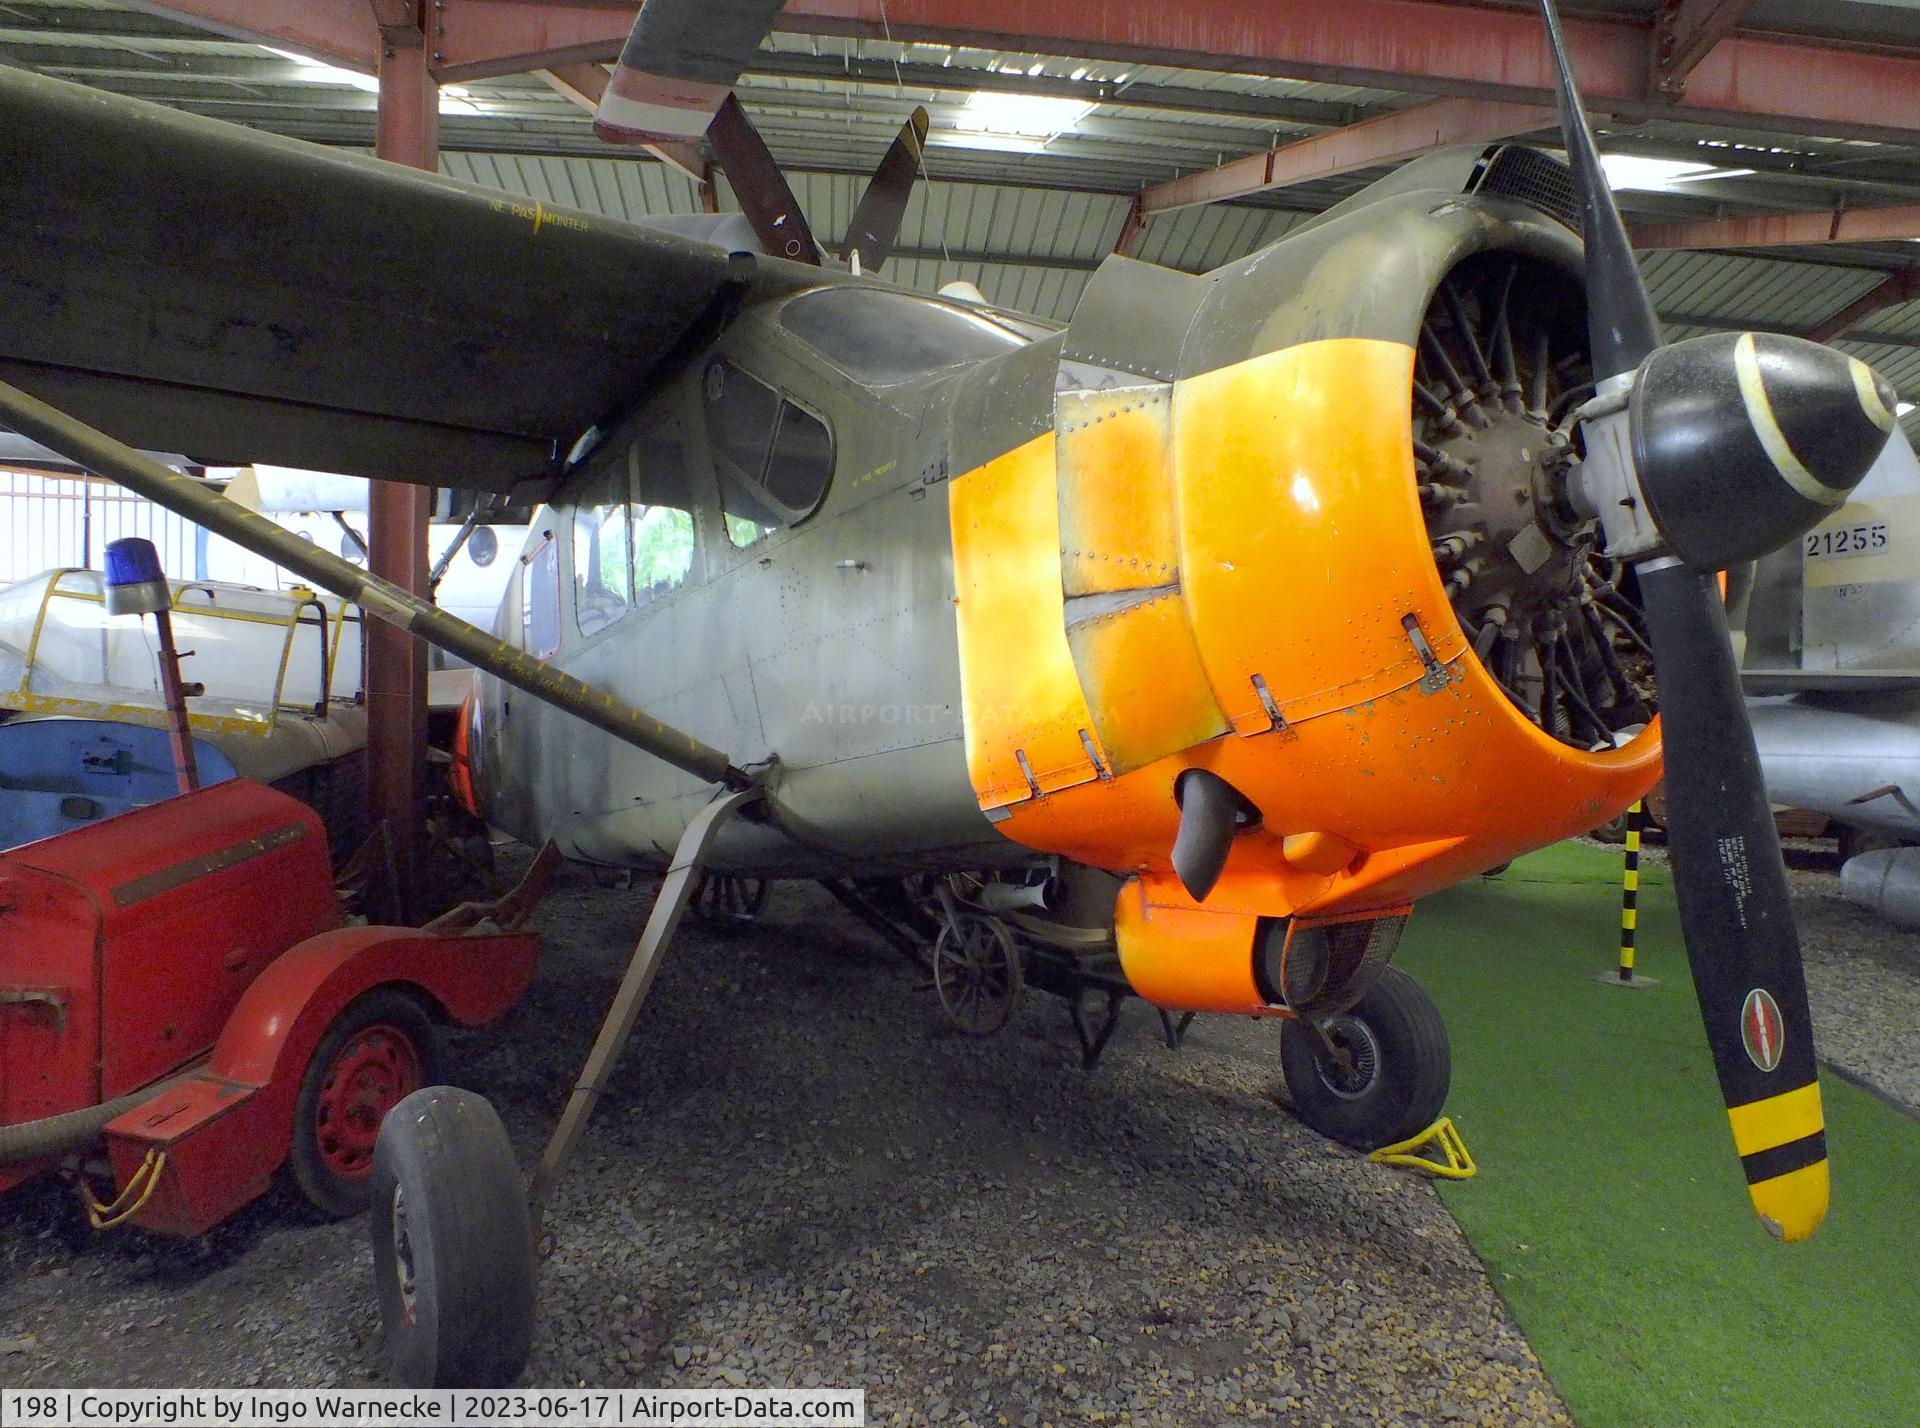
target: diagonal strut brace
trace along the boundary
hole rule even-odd
[[[692,820],[682,836],[625,973],[532,1180],[529,1195],[529,1214],[536,1245],[540,1236],[545,1207],[557,1179],[569,1161],[597,1101],[606,1088],[606,1081],[629,1039],[662,960],[696,888],[715,837],[729,817],[762,794],[756,787],[723,794],[707,804]]]

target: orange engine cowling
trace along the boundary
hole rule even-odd
[[[1300,924],[1397,914],[1424,894],[1605,821],[1646,792],[1660,775],[1657,722],[1621,746],[1590,751],[1543,729],[1511,699],[1473,650],[1442,579],[1420,493],[1411,412],[1421,320],[1449,271],[1504,237],[1530,261],[1572,271],[1578,251],[1565,229],[1504,203],[1466,223],[1428,243],[1416,272],[1373,208],[1325,226],[1276,278],[1290,242],[1204,280],[1113,259],[1094,279],[1068,336],[1053,430],[953,482],[950,493],[970,774],[981,805],[1006,834],[1030,846],[1131,875],[1115,917],[1123,964],[1136,990],[1162,1006],[1253,1013],[1282,1010],[1256,965],[1273,918]],[[1180,817],[1174,780],[1193,767],[1217,773],[1256,810],[1203,904],[1188,895],[1169,863]],[[1182,345],[1124,367],[1093,355],[1101,328],[1185,301],[1193,314]],[[1251,352],[1220,353],[1221,312],[1255,310],[1264,300],[1269,321],[1239,320]],[[1380,289],[1396,292],[1410,318],[1399,331],[1378,313]],[[1342,283],[1353,293],[1351,320],[1336,311]]]

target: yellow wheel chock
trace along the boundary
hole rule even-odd
[[[1460,1180],[1471,1178],[1477,1173],[1477,1167],[1450,1117],[1443,1117],[1412,1138],[1374,1150],[1367,1158],[1372,1161],[1404,1168],[1423,1170],[1438,1177]],[[1433,1158],[1418,1152],[1435,1148],[1440,1158]]]

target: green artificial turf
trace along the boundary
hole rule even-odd
[[[1684,960],[1669,877],[1649,869],[1640,894],[1640,968],[1661,984],[1638,992],[1606,987],[1593,978],[1616,958],[1619,855],[1568,843],[1519,861],[1501,878],[1477,880],[1420,905],[1397,959],[1429,989],[1448,1021],[1453,1050],[1452,1114],[1480,1168],[1475,1180],[1444,1184],[1441,1192],[1582,1428],[1731,1424],[1791,1428],[1920,1425],[1920,1126],[1873,1096],[1829,1074],[1822,1077],[1833,1178],[1832,1210],[1814,1238],[1796,1246],[1774,1242],[1755,1219],[1736,1160]]]

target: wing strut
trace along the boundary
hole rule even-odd
[[[536,1244],[540,1235],[546,1205],[556,1181],[568,1163],[598,1099],[632,1033],[662,959],[701,880],[706,857],[719,830],[729,817],[760,796],[759,788],[728,792],[712,800],[694,817],[682,835],[642,933],[574,1087],[534,1175],[529,1190],[530,1218]]]
[[[757,787],[755,778],[732,764],[725,754],[449,614],[401,588],[285,531],[270,521],[11,385],[0,381],[0,421],[90,471],[106,475],[145,498],[296,573],[363,610],[640,749],[703,780],[738,791]]]

